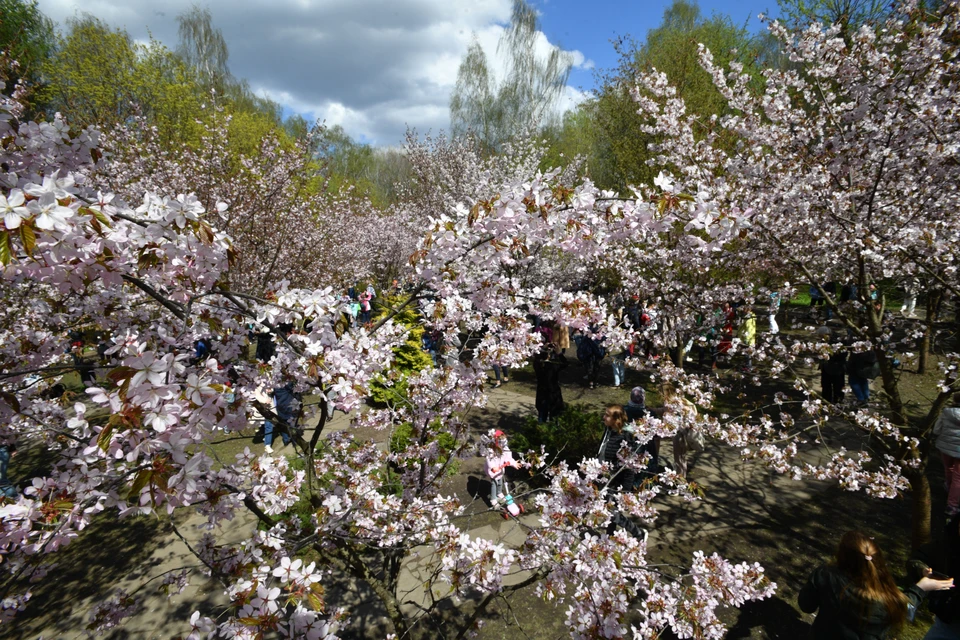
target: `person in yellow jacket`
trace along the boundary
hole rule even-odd
[[[744,367],[744,371],[748,371],[752,370],[752,356],[753,350],[756,345],[756,337],[757,331],[756,316],[753,311],[752,306],[748,304],[743,304],[738,309],[738,319],[737,336],[743,348],[745,349],[746,363]]]

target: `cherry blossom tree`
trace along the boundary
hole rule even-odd
[[[444,478],[457,459],[486,451],[492,434],[472,440],[466,412],[486,402],[484,371],[493,364],[522,365],[542,348],[542,337],[528,327],[528,313],[604,336],[610,349],[625,346],[635,335],[616,322],[608,301],[559,278],[529,277],[534,269],[612,270],[624,284],[659,300],[666,323],[645,336],[666,347],[684,342],[723,299],[755,297],[754,277],[772,259],[820,284],[838,264],[855,268],[862,289],[891,272],[954,274],[956,258],[956,4],[948,3],[933,21],[905,7],[895,22],[875,31],[861,30],[848,45],[828,27],[791,34],[773,24],[797,66],[768,72],[765,93],[754,95],[737,69],[722,71],[701,56],[735,114],[712,122],[716,133],[699,138],[666,77],[641,77],[637,98],[666,171],[627,198],[561,172],[515,162],[498,172],[482,158],[425,156],[413,166],[451,181],[408,201],[429,203],[410,229],[420,231],[409,262],[412,291],[399,306],[415,305],[427,327],[446,336],[443,364],[407,376],[404,400],[379,410],[364,406],[373,380],[385,381],[406,329],[388,315],[373,326],[344,328],[334,272],[308,271],[294,283],[271,282],[271,298],[256,295],[272,275],[256,257],[255,238],[313,223],[319,235],[350,221],[303,203],[287,189],[303,166],[292,161],[278,174],[252,160],[223,187],[220,151],[171,164],[131,142],[138,156],[104,155],[95,129],[71,134],[66,122],[24,123],[14,95],[0,104],[0,256],[5,304],[0,311],[0,438],[46,447],[57,461],[15,500],[0,503],[4,624],[29,604],[28,579],[42,580],[57,551],[78,537],[93,518],[192,509],[206,517],[211,530],[193,551],[231,600],[228,616],[200,610],[189,619],[190,637],[333,637],[348,615],[327,599],[326,585],[344,575],[370,586],[399,638],[420,632],[447,606],[473,599],[455,633],[465,635],[496,596],[526,586],[563,607],[573,637],[656,638],[667,628],[683,638],[722,638],[718,607],[768,597],[775,588],[759,566],[696,552],[687,571],[670,574],[649,563],[645,542],[609,525],[623,517],[654,523],[657,497],[668,493],[695,500],[696,487],[669,470],[635,494],[610,491],[610,465],[588,458],[575,468],[529,451],[523,461],[541,481],[525,498],[534,516],[519,547],[472,536],[462,525],[467,507],[445,489]],[[847,412],[825,405],[795,371],[834,348],[814,341],[768,337],[755,347],[733,342],[731,353],[750,353],[762,374],[793,383],[773,404],[732,417],[712,411],[718,398],[760,378],[693,374],[661,360],[654,375],[681,390],[660,418],[646,418],[635,425],[641,441],[691,427],[780,473],[829,480],[885,498],[923,487],[921,436],[956,383],[956,356],[946,358],[941,391],[925,420],[911,422],[902,406],[883,340],[888,333],[876,308],[863,297],[849,307],[827,300],[856,340],[850,348],[876,350],[890,409]],[[76,365],[62,349],[69,331],[109,333],[111,342],[81,399],[51,398],[51,382]],[[217,439],[242,430],[259,413],[293,438],[291,456],[246,451],[217,464]],[[257,399],[256,389],[286,385],[318,399],[303,433]],[[432,569],[424,580],[427,599],[412,611],[398,581],[405,562],[428,557]],[[120,593],[94,610],[91,624],[100,631],[119,624],[137,608],[133,594]],[[275,334],[277,352],[265,366],[245,359],[248,323]],[[360,426],[390,431],[402,426],[411,434],[405,446],[385,450],[355,435]],[[823,438],[853,428],[870,438],[860,451],[825,448]],[[227,544],[221,534],[245,511],[260,525],[239,543]],[[195,356],[193,344],[212,330],[219,338],[215,355]],[[350,412],[350,428],[333,433],[328,422],[333,409]],[[481,336],[468,354],[453,348],[462,332]],[[640,469],[646,459],[623,449],[622,464]],[[163,588],[177,590],[189,576],[170,575]],[[265,150],[279,164],[287,161],[282,144]],[[681,395],[705,409],[693,421]],[[720,135],[735,137],[739,144],[714,145]]]
[[[346,286],[368,276],[392,248],[391,222],[366,199],[356,196],[348,188],[330,189],[313,156],[311,140],[318,131],[295,141],[281,139],[276,131],[264,135],[255,154],[246,156],[231,149],[231,118],[215,105],[209,109],[209,122],[199,123],[204,132],[199,148],[165,149],[155,129],[140,119],[113,129],[104,139],[104,151],[112,160],[99,168],[97,178],[106,190],[127,201],[135,201],[146,191],[157,193],[193,193],[208,212],[209,221],[230,235],[236,263],[230,273],[231,288],[260,296],[284,280],[298,287]]]
[[[760,567],[697,553],[687,574],[670,576],[647,566],[645,545],[622,532],[604,533],[615,511],[652,521],[654,496],[667,491],[691,496],[687,485],[671,474],[640,494],[612,495],[608,489],[610,467],[590,459],[574,470],[530,454],[527,463],[545,475],[545,487],[529,497],[539,520],[520,549],[472,537],[456,523],[466,507],[440,490],[445,470],[457,456],[472,454],[463,413],[484,402],[483,372],[493,358],[519,364],[540,348],[540,338],[524,325],[525,300],[536,299],[539,311],[578,327],[605,321],[604,301],[550,286],[520,292],[517,280],[493,267],[533,261],[527,242],[590,259],[610,243],[657,224],[657,209],[646,203],[623,203],[613,218],[591,184],[567,188],[555,172],[501,185],[495,195],[433,217],[412,262],[419,285],[408,304],[419,303],[426,323],[447,334],[490,326],[473,360],[426,370],[407,380],[407,400],[398,406],[354,413],[351,424],[385,429],[410,424],[414,435],[404,450],[387,452],[346,432],[326,433],[331,410],[358,410],[374,378],[388,369],[404,329],[386,318],[374,327],[343,330],[339,300],[329,288],[309,290],[278,285],[270,301],[233,288],[236,246],[217,226],[227,208],[218,201],[208,209],[192,194],[165,196],[146,191],[128,205],[99,182],[112,171],[98,147],[100,134],[90,128],[73,137],[61,118],[48,123],[19,122],[17,101],[4,97],[0,122],[3,231],[1,238],[5,307],[0,313],[0,438],[48,448],[57,460],[44,476],[34,477],[18,499],[0,504],[0,542],[5,568],[3,620],[8,621],[27,605],[29,592],[15,589],[43,576],[55,553],[78,537],[96,514],[129,515],[191,507],[208,518],[211,530],[194,552],[231,598],[231,615],[214,620],[198,611],[190,620],[191,637],[253,637],[265,633],[314,638],[331,637],[346,614],[327,604],[323,584],[333,573],[348,574],[373,587],[398,635],[407,635],[446,602],[467,594],[480,599],[465,632],[495,595],[535,582],[545,598],[565,602],[569,629],[577,637],[621,637],[629,633],[621,619],[631,606],[641,613],[638,637],[654,637],[668,625],[685,637],[719,637],[723,631],[715,608],[768,596],[774,588]],[[78,329],[110,334],[111,341],[84,396],[72,403],[49,394],[51,381],[76,366],[62,350],[67,332]],[[287,457],[246,452],[215,465],[215,439],[244,429],[254,412],[268,416],[291,437],[304,469],[294,471]],[[288,383],[319,398],[314,430],[303,436],[256,399],[256,388]],[[441,594],[413,617],[402,609],[396,583],[400,565],[416,546],[431,548],[436,565],[426,591]],[[243,359],[248,322],[274,332],[279,348],[267,367]],[[135,611],[136,598],[121,592],[91,613],[94,629],[107,630]],[[251,513],[262,524],[237,546],[217,539],[240,509]],[[215,356],[193,357],[193,344],[214,326],[219,339]],[[290,512],[299,500],[313,510],[307,524]],[[677,428],[667,419],[648,428],[667,434]],[[163,581],[167,590],[183,587],[185,574]],[[290,334],[277,328],[287,323],[303,328]],[[441,445],[440,433],[452,436],[453,446]],[[519,573],[520,583],[504,584],[505,577]],[[318,560],[307,562],[300,557],[308,549]]]
[[[870,440],[860,455],[881,455],[908,478],[914,501],[914,544],[929,537],[930,495],[925,473],[931,427],[951,394],[957,389],[957,353],[948,353],[941,361],[941,387],[920,417],[907,414],[892,353],[913,351],[920,335],[912,329],[901,340],[884,320],[885,299],[871,300],[869,286],[914,275],[930,290],[957,293],[957,243],[960,230],[960,171],[956,159],[960,143],[960,107],[957,100],[957,2],[946,2],[932,15],[913,2],[900,5],[886,22],[845,34],[842,26],[813,25],[796,34],[774,21],[769,30],[779,39],[791,65],[765,71],[763,91],[755,92],[741,64],[718,67],[709,51],[701,48],[701,61],[729,105],[732,114],[702,122],[688,112],[663,73],[641,76],[635,96],[649,133],[658,137],[656,164],[671,171],[668,191],[701,194],[712,206],[686,218],[684,227],[705,240],[734,225],[743,229],[737,242],[729,246],[744,272],[758,273],[771,263],[782,265],[778,271],[815,284],[854,342],[854,351],[874,350],[880,367],[884,412],[862,411],[850,417]],[[779,364],[773,371],[829,356],[830,349],[814,343],[787,345],[772,341],[766,352]],[[858,285],[859,299],[843,305],[824,283],[850,278]],[[827,408],[809,388],[805,413],[815,415]],[[808,438],[799,428],[786,447]]]

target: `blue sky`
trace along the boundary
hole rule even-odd
[[[589,4],[576,0],[538,0],[534,3],[540,13],[542,29],[551,42],[569,50],[578,50],[599,69],[607,69],[617,66],[618,59],[611,41],[618,37],[630,35],[637,41],[643,41],[648,31],[660,25],[665,9],[673,3],[666,0],[619,1],[615,0],[592,0]],[[765,27],[756,17],[760,13],[776,17],[777,1],[750,0],[738,2],[734,0],[700,0],[699,5],[702,14],[707,17],[717,13],[728,16],[738,25],[746,23],[749,31],[756,33]],[[571,74],[570,85],[587,90],[594,87],[593,72],[577,68]]]
[[[230,52],[229,65],[233,75],[247,80],[253,90],[282,104],[286,113],[299,113],[309,120],[340,126],[355,139],[381,147],[400,144],[408,127],[422,133],[449,129],[449,102],[461,59],[473,41],[479,42],[496,67],[496,44],[511,15],[512,0],[201,0],[224,36]],[[575,65],[562,103],[568,107],[583,99],[594,88],[594,70],[614,67],[618,61],[610,39],[629,34],[639,40],[660,23],[668,0],[592,0],[531,0],[541,15],[543,35],[536,48],[545,51],[549,42],[574,53]],[[176,17],[190,8],[197,0],[37,0],[41,10],[64,28],[69,17],[85,11],[143,43],[152,37],[174,50],[178,42]],[[701,11],[706,17],[716,12],[729,15],[738,25],[749,19],[748,29],[755,32],[762,28],[755,15],[776,8],[776,1],[758,0],[700,0]]]

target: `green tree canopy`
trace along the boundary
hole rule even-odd
[[[727,105],[699,63],[699,45],[704,45],[722,66],[737,60],[748,68],[759,69],[758,62],[762,52],[767,59],[771,52],[765,52],[762,41],[751,36],[745,27],[734,24],[729,17],[716,14],[708,18],[704,17],[695,1],[677,0],[665,10],[662,24],[649,32],[645,42],[639,45],[627,37],[616,44],[622,58],[619,66],[601,77],[601,87],[595,103],[589,107],[594,110],[597,122],[599,156],[593,167],[592,176],[599,185],[623,191],[628,185],[650,182],[659,170],[647,164],[652,155],[648,145],[656,141],[643,132],[630,91],[635,85],[635,78],[638,73],[655,70],[665,73],[689,109],[703,117],[704,127],[709,128],[709,116],[722,114]]]
[[[40,70],[45,60],[50,56],[56,45],[56,39],[52,22],[39,10],[36,0],[0,0],[0,52],[6,53],[9,59],[17,62],[19,66],[13,72],[10,79],[14,82],[23,79],[36,84],[40,79]]]
[[[46,84],[41,92],[42,99],[51,111],[60,111],[74,127],[93,125],[103,128],[127,121],[135,115],[143,115],[148,124],[157,126],[164,140],[181,142],[196,138],[195,120],[201,115],[203,95],[180,59],[158,42],[139,44],[134,42],[126,31],[112,28],[97,18],[85,15],[68,21],[68,33],[60,37],[58,49],[42,66]]]

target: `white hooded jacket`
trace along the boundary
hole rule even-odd
[[[934,427],[934,434],[937,435],[936,444],[936,448],[943,453],[955,458],[960,458],[960,407],[948,407],[943,410]]]

